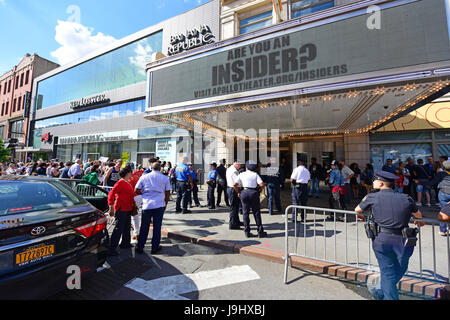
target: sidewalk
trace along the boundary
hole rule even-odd
[[[334,234],[334,223],[325,221],[322,212],[309,212],[306,223],[299,224],[297,232],[298,238],[296,251],[294,240],[294,223],[289,223],[290,233],[289,250],[313,259],[293,257],[293,265],[320,272],[366,281],[372,273],[357,268],[362,265],[367,265],[369,261],[372,266],[369,270],[378,271],[375,257],[369,246],[369,241],[365,234],[363,222],[356,222],[354,217],[349,217],[347,223],[336,222],[336,234]],[[201,244],[206,244],[275,261],[282,262],[285,250],[285,219],[282,215],[268,216],[267,200],[262,201],[262,221],[268,237],[264,239],[254,238],[246,239],[243,230],[228,230],[229,210],[222,198],[222,207],[212,210],[206,208],[191,208],[192,213],[184,215],[175,213],[175,205],[176,195],[174,194],[168,206],[163,223],[163,235]],[[433,264],[432,245],[432,226],[425,226],[422,230],[423,276],[432,279]],[[439,230],[435,227],[436,255],[436,272],[440,278],[447,278],[447,240],[438,234]],[[437,288],[442,286],[429,282],[423,283],[416,281],[405,283],[407,290],[434,296]],[[328,193],[323,189],[319,198],[309,198],[308,206],[315,207],[328,208]],[[409,275],[419,276],[420,264],[417,246],[410,263]],[[424,207],[420,208],[426,218],[435,218],[439,208],[435,206],[431,208]],[[283,211],[291,202],[290,197],[291,190],[282,191],[282,203]],[[199,191],[199,197],[201,204],[206,204],[206,187]],[[345,263],[359,270],[356,274],[345,267],[341,268],[337,264]],[[253,234],[257,234],[252,214],[250,220]],[[360,201],[353,200],[348,209],[352,211]],[[318,259],[336,262],[331,264],[326,262],[322,262],[314,259]],[[357,265],[358,257],[361,264]],[[347,251],[344,249],[347,241]]]

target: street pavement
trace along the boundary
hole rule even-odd
[[[170,239],[163,239],[163,251],[158,255],[150,255],[148,246],[143,255],[135,255],[133,249],[121,250],[121,256],[108,258],[107,267],[81,283],[82,290],[66,290],[50,298],[52,300],[147,300],[151,298],[126,286],[136,279],[147,281],[176,277],[187,282],[192,281],[185,276],[189,274],[205,274],[232,267],[252,270],[252,275],[256,274],[259,279],[250,280],[227,285],[220,285],[204,290],[196,290],[194,285],[193,291],[179,294],[183,299],[196,300],[360,300],[369,298],[368,292],[346,282],[334,280],[329,276],[293,269],[291,275],[291,281],[287,286],[282,281],[283,265],[218,249]],[[153,295],[166,290],[168,281],[162,281],[159,285],[153,288]]]

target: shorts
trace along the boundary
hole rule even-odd
[[[416,187],[416,192],[421,192],[430,193],[430,190],[428,186],[426,186],[418,184]]]

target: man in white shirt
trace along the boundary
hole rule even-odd
[[[310,181],[311,177],[309,170],[304,166],[304,160],[297,160],[298,167],[294,169],[291,178],[291,183],[293,184],[292,195],[292,201],[293,205],[297,205],[306,206],[308,198],[308,182]],[[292,220],[297,222],[297,209],[293,210]],[[301,221],[305,221],[305,210],[301,210]]]
[[[69,170],[68,174],[71,179],[81,179],[82,177],[81,163],[81,159],[77,159],[73,165]]]
[[[240,222],[239,215],[239,206],[240,200],[238,194],[233,186],[235,185],[239,175],[240,161],[235,161],[232,166],[229,167],[226,172],[227,190],[228,197],[230,206],[229,219],[229,230],[240,230],[240,226],[244,226],[242,222]]]
[[[344,196],[344,200],[346,204],[349,204],[350,202],[350,194],[351,190],[350,183],[351,178],[355,176],[355,173],[349,167],[345,165],[344,161],[340,161],[340,163],[343,167],[342,171],[341,171],[343,175],[346,191]]]
[[[244,231],[247,238],[253,237],[250,231],[250,221],[249,217],[250,209],[252,210],[258,230],[258,237],[263,238],[267,237],[267,233],[264,230],[262,223],[260,209],[260,193],[264,188],[264,184],[262,179],[256,172],[258,165],[253,161],[247,161],[246,165],[247,171],[240,174],[236,180],[234,186],[235,190],[242,201],[244,224]],[[244,189],[242,192],[238,189],[240,183]],[[258,191],[258,186],[260,187]]]
[[[161,168],[161,165],[158,161],[152,164],[152,172],[141,177],[137,183],[135,191],[137,195],[142,195],[143,204],[142,207],[142,216],[138,242],[136,249],[136,253],[142,254],[147,240],[151,221],[153,220],[153,228],[152,247],[151,254],[156,254],[163,248],[160,246],[161,236],[161,229],[163,217],[168,202],[170,198],[170,183],[169,178],[160,172]]]

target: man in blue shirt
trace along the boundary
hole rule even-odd
[[[386,162],[386,166],[385,164],[382,168],[383,171],[389,172],[393,174],[395,174],[395,170],[396,168],[392,163],[392,159],[387,159]]]
[[[216,184],[218,174],[217,173],[217,164],[213,162],[210,166],[211,171],[209,173],[207,178],[208,190],[207,194],[208,206],[209,209],[213,210],[216,208],[215,205],[215,200],[214,193],[217,183]]]
[[[177,192],[176,209],[176,213],[180,213],[185,214],[192,213],[188,209],[189,198],[191,192],[191,188],[193,188],[193,182],[191,174],[188,165],[187,167],[188,159],[189,158],[185,157],[183,159],[183,163],[177,166],[176,172],[177,182]],[[182,202],[182,208],[180,207]]]
[[[190,195],[189,204],[190,202],[190,207],[193,207],[193,201],[191,200],[194,200],[196,208],[197,207],[201,207],[201,205],[198,198],[198,181],[197,176],[200,171],[200,168],[197,172],[193,169],[193,165],[192,163],[188,163],[188,165],[193,183],[192,194],[192,198]]]

